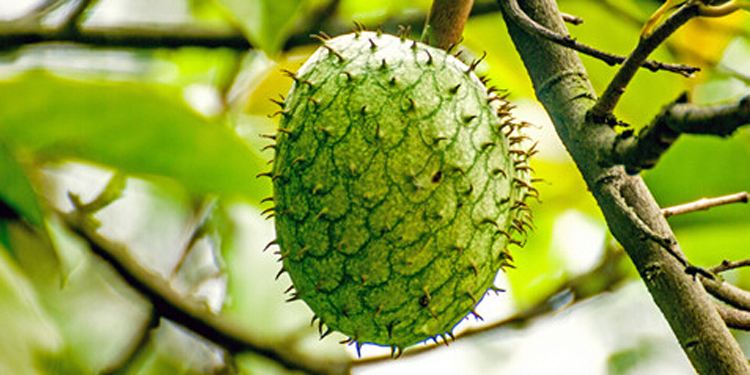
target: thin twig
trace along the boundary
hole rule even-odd
[[[561,13],[562,17],[565,22],[573,25],[576,26],[580,25],[584,23],[584,19],[578,16],[566,13]]]
[[[606,122],[610,124],[613,111],[626,88],[640,67],[652,52],[679,28],[692,18],[698,15],[698,11],[699,7],[693,1],[689,1],[683,5],[650,35],[644,38],[640,39],[638,44],[622,65],[602,95],[590,111],[589,113],[595,122]]]
[[[24,24],[39,24],[42,19],[63,5],[68,1],[66,0],[44,0],[37,4],[24,15],[17,19],[13,20],[13,23]]]
[[[57,29],[45,29],[24,20],[0,22],[0,51],[12,50],[25,45],[40,43],[73,43],[106,48],[179,48],[188,47],[211,48],[226,48],[245,52],[254,48],[238,28],[208,28],[191,25],[149,25],[127,26],[80,26],[76,36]],[[321,30],[331,35],[337,35],[350,32],[352,27],[350,23],[344,24],[330,21],[330,19],[315,21],[306,29],[291,36],[284,45],[285,50],[304,45],[317,43],[308,36]],[[383,22],[383,30],[394,33],[399,25],[411,26],[414,30],[424,23],[425,14],[410,13]],[[471,17],[496,13],[498,9],[495,3],[481,3],[475,5],[471,11]],[[327,12],[329,17],[334,12]]]
[[[162,25],[158,26],[120,27],[80,27],[78,32],[74,35],[56,30],[22,27],[18,28],[7,26],[0,29],[0,51],[14,49],[28,44],[59,42],[83,44],[99,47],[116,48],[172,48],[191,47],[214,48],[228,48],[238,50],[245,50],[253,48],[247,40],[240,32],[230,29],[213,29],[181,25],[173,26]]]
[[[579,42],[570,35],[563,35],[547,28],[539,24],[525,14],[519,6],[517,0],[497,0],[506,11],[509,17],[525,31],[530,34],[546,39],[589,56],[596,58],[612,66],[622,64],[626,61],[625,57],[599,50],[595,48]],[[641,67],[654,71],[662,70],[680,74],[685,76],[689,76],[701,69],[681,64],[673,64],[650,60],[643,59],[636,64],[636,68]]]
[[[628,9],[624,8],[621,1],[601,0],[595,3],[618,18],[626,22],[636,28],[642,28],[647,19],[634,14]],[[692,49],[688,48],[682,44],[667,40],[664,44],[665,49],[673,56],[679,60],[680,57],[687,57],[691,60],[699,63],[705,66],[714,66],[717,62],[715,59],[709,58]],[[742,29],[738,27],[736,32],[725,31],[724,34],[733,35],[742,35]],[[706,23],[701,26],[716,28],[717,23]]]
[[[748,193],[746,192],[737,193],[713,198],[702,198],[693,202],[683,204],[662,209],[662,214],[667,217],[705,210],[715,207],[735,203],[748,203]]]
[[[97,0],[79,0],[75,7],[70,11],[62,25],[62,32],[72,34],[77,34],[79,30],[80,26],[84,20],[86,11],[95,4]]]
[[[627,276],[619,266],[624,257],[624,252],[609,245],[599,265],[587,272],[570,279],[544,297],[536,304],[505,319],[478,327],[468,329],[456,335],[456,341],[504,328],[521,327],[528,323],[532,320],[547,314],[562,309],[555,301],[562,295],[571,295],[571,301],[562,308],[564,308],[597,295],[602,292],[613,288],[627,277]],[[351,365],[358,367],[380,363],[391,359],[390,355],[385,355],[356,359]],[[403,356],[413,356],[428,352],[443,345],[434,342],[411,348],[405,351]],[[590,287],[596,285],[595,289]]]
[[[743,330],[750,331],[750,312],[739,310],[723,304],[717,303],[716,308],[719,313],[721,317],[725,322],[727,326],[731,328]]]
[[[129,257],[126,249],[120,245],[112,242],[100,235],[95,228],[90,228],[85,220],[74,213],[62,216],[68,227],[88,243],[91,251],[109,264],[123,279],[130,286],[150,301],[158,315],[170,320],[188,329],[232,353],[252,352],[270,359],[291,370],[298,370],[313,374],[346,374],[351,364],[330,361],[297,354],[290,350],[277,348],[241,329],[231,322],[229,318],[213,314],[203,305],[185,296],[177,294],[160,276],[144,268],[133,259]]]
[[[181,270],[194,247],[197,242],[204,237],[205,233],[204,229],[214,210],[219,200],[215,197],[207,197],[201,199],[196,205],[183,231],[184,235],[184,243],[181,247],[182,253],[178,261],[172,271],[170,278],[174,279]]]
[[[716,274],[739,268],[746,267],[750,267],[750,259],[744,259],[746,260],[734,261],[724,260],[721,264],[710,269],[711,272]]]
[[[688,103],[688,98],[686,94],[682,94],[677,100],[669,104],[645,127],[634,137],[632,132],[623,132],[616,138],[611,157],[614,164],[623,164],[629,173],[634,174],[642,170],[654,167],[662,155],[674,144],[681,134],[714,135],[724,137],[730,136],[742,126],[750,125],[750,96],[746,96],[734,103],[704,106]]]

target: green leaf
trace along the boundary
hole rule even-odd
[[[342,21],[347,22],[351,20],[356,20],[367,25],[377,25],[400,16],[403,17],[405,13],[418,14],[426,14],[430,8],[432,0],[388,0],[372,1],[350,0],[341,0],[339,5],[337,14]],[[419,28],[416,32],[422,32]]]
[[[216,0],[229,11],[253,45],[267,53],[274,54],[280,50],[287,38],[291,33],[296,22],[302,14],[301,9],[310,0]]]
[[[37,225],[41,225],[43,218],[42,210],[39,203],[35,192],[22,167],[8,149],[0,142],[0,182],[0,201],[8,205],[16,211],[31,224]]]
[[[0,102],[4,103],[0,115],[0,138],[13,148],[33,153],[37,157],[54,159],[77,158],[116,167],[126,173],[163,176],[176,179],[192,192],[240,195],[256,198],[268,191],[270,185],[254,177],[265,167],[258,152],[254,152],[229,127],[210,122],[194,113],[179,99],[162,94],[153,86],[134,83],[104,83],[68,80],[38,73],[31,73],[0,83]]]
[[[625,348],[610,354],[607,363],[607,373],[614,375],[623,375],[635,373],[639,366],[653,358],[658,352],[658,343],[646,339],[636,344],[636,346]]]
[[[0,317],[0,329],[3,333],[0,337],[0,373],[7,374],[32,374],[39,373],[38,366],[38,357],[52,355],[60,350],[62,345],[62,338],[58,329],[51,318],[42,306],[43,300],[35,291],[32,285],[19,268],[14,260],[10,258],[8,249],[0,245],[0,302]]]

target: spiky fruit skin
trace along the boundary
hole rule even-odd
[[[468,67],[444,51],[393,36],[362,32],[333,38],[315,52],[294,76],[295,83],[283,106],[272,173],[274,192],[276,233],[284,268],[291,278],[297,294],[329,328],[342,332],[360,343],[371,343],[401,348],[447,333],[472,310],[492,285],[497,271],[509,262],[507,247],[514,233],[524,231],[528,213],[522,199],[530,193],[526,172],[517,167],[525,163],[526,152],[512,149],[507,135],[517,129],[507,112],[509,104],[487,89]]]

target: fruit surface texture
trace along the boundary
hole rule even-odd
[[[399,349],[430,338],[447,337],[458,322],[471,313],[488,290],[492,290],[497,271],[510,263],[508,244],[517,243],[529,227],[530,213],[523,199],[536,194],[528,179],[528,151],[521,148],[524,138],[508,111],[510,106],[496,91],[487,89],[469,66],[442,50],[391,35],[362,31],[327,40],[296,73],[290,73],[294,84],[282,107],[272,172],[275,225],[283,266],[293,282],[293,299],[302,299],[326,327],[349,336],[351,342],[384,345]]]

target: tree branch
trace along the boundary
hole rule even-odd
[[[74,35],[56,30],[22,27],[24,28],[6,28],[0,29],[0,50],[11,50],[27,44],[58,42],[83,44],[97,47],[116,48],[172,48],[191,47],[214,48],[228,48],[238,50],[247,50],[253,48],[243,35],[233,30],[225,30],[179,26],[144,26],[137,27],[85,27],[79,28],[78,33]]]
[[[716,274],[735,269],[743,267],[750,267],[750,259],[746,259],[744,260],[732,262],[732,261],[725,260],[719,265],[710,269],[711,272]]]
[[[741,309],[746,311],[750,311],[750,292],[746,291],[724,281],[709,279],[710,278],[701,277],[700,279],[705,288],[711,295],[724,302],[736,308]]]
[[[13,23],[24,24],[38,24],[42,19],[55,10],[66,3],[66,0],[44,0],[39,2],[35,5],[24,15],[19,18],[14,20]]]
[[[145,25],[122,27],[124,26],[79,26],[76,36],[57,29],[45,29],[24,19],[20,21],[4,22],[0,23],[0,51],[12,50],[25,45],[39,43],[73,43],[106,48],[178,48],[189,47],[212,48],[225,48],[242,51],[246,51],[254,48],[247,40],[240,30],[232,28],[223,29],[199,27],[191,25]],[[343,24],[322,19],[312,23],[309,29],[290,36],[284,47],[287,50],[298,46],[316,43],[309,35],[322,30],[332,35],[344,34],[351,31],[351,24]],[[404,17],[396,18],[387,21],[382,25],[385,31],[395,32],[398,25],[410,26],[415,29],[423,25],[425,14],[410,14]],[[497,4],[491,3],[482,3],[474,6],[471,10],[470,17],[479,16],[498,12]],[[321,11],[321,14],[327,17],[334,13]]]
[[[703,106],[688,103],[687,95],[683,94],[674,102],[666,106],[654,119],[651,124],[641,130],[635,138],[631,132],[624,132],[615,141],[611,157],[613,163],[623,164],[629,173],[634,174],[644,169],[649,169],[655,166],[659,159],[682,134],[690,134],[713,135],[725,137],[731,135],[742,126],[750,125],[750,96],[746,96],[734,103]]]
[[[583,18],[570,14],[561,12],[562,17],[565,22],[570,24],[576,26],[583,24],[584,22]]]
[[[332,362],[310,357],[302,357],[287,349],[276,348],[241,330],[226,318],[212,314],[203,305],[173,291],[161,277],[144,268],[134,260],[127,256],[127,251],[121,246],[110,241],[98,234],[95,228],[91,227],[86,219],[74,213],[62,216],[68,227],[88,243],[92,252],[111,265],[126,283],[150,301],[157,315],[169,319],[220,346],[231,353],[249,351],[273,360],[288,369],[302,371],[312,374],[348,374],[350,363]]]
[[[731,328],[743,330],[750,331],[750,312],[740,310],[724,305],[720,304],[716,304],[716,308],[722,318],[725,322],[727,326]]]
[[[422,41],[441,49],[447,49],[451,46],[458,44],[461,40],[464,27],[470,13],[474,0],[434,0],[426,21]]]
[[[62,25],[61,32],[68,33],[73,35],[77,34],[84,18],[86,12],[91,6],[95,4],[97,0],[79,0],[75,7],[70,11]]]
[[[505,0],[499,2],[508,16],[518,25],[528,33],[551,41],[584,54],[595,58],[601,60],[611,66],[622,64],[626,61],[625,57],[602,51],[595,48],[579,42],[569,34],[558,33],[543,26],[536,22],[523,12],[519,6],[517,0]],[[671,64],[645,59],[639,62],[639,66],[654,71],[662,70],[681,74],[685,76],[689,76],[701,69],[681,64]]]
[[[609,164],[598,156],[609,153],[617,135],[611,127],[586,115],[596,102],[596,96],[578,55],[570,49],[539,39],[514,21],[514,14],[508,11],[506,1],[498,0],[504,8],[504,15],[509,32],[532,80],[537,95],[552,119],[558,134],[576,163],[605,217],[611,232],[622,245],[631,259],[695,369],[701,374],[728,373],[750,373],[750,368],[738,343],[732,336],[705,290],[688,275],[683,265],[643,231],[644,226],[659,237],[671,242],[674,253],[681,254],[673,234],[657,203],[640,177],[627,175],[621,166]],[[524,13],[545,27],[560,33],[564,28],[554,0],[525,0],[522,5]],[[694,6],[679,10],[676,16],[651,37],[665,38],[670,28],[695,12]],[[650,39],[641,45],[621,70],[637,70],[645,49],[657,41]]]
[[[667,218],[673,216],[704,210],[723,205],[735,203],[748,203],[748,192],[741,192],[733,194],[712,198],[703,198],[696,201],[662,209],[662,214]]]
[[[699,9],[698,5],[692,1],[688,1],[683,5],[649,36],[640,39],[636,47],[623,64],[607,87],[602,95],[589,112],[595,122],[599,122],[614,123],[612,113],[622,95],[639,68],[652,52],[680,27],[692,18],[698,15]]]

